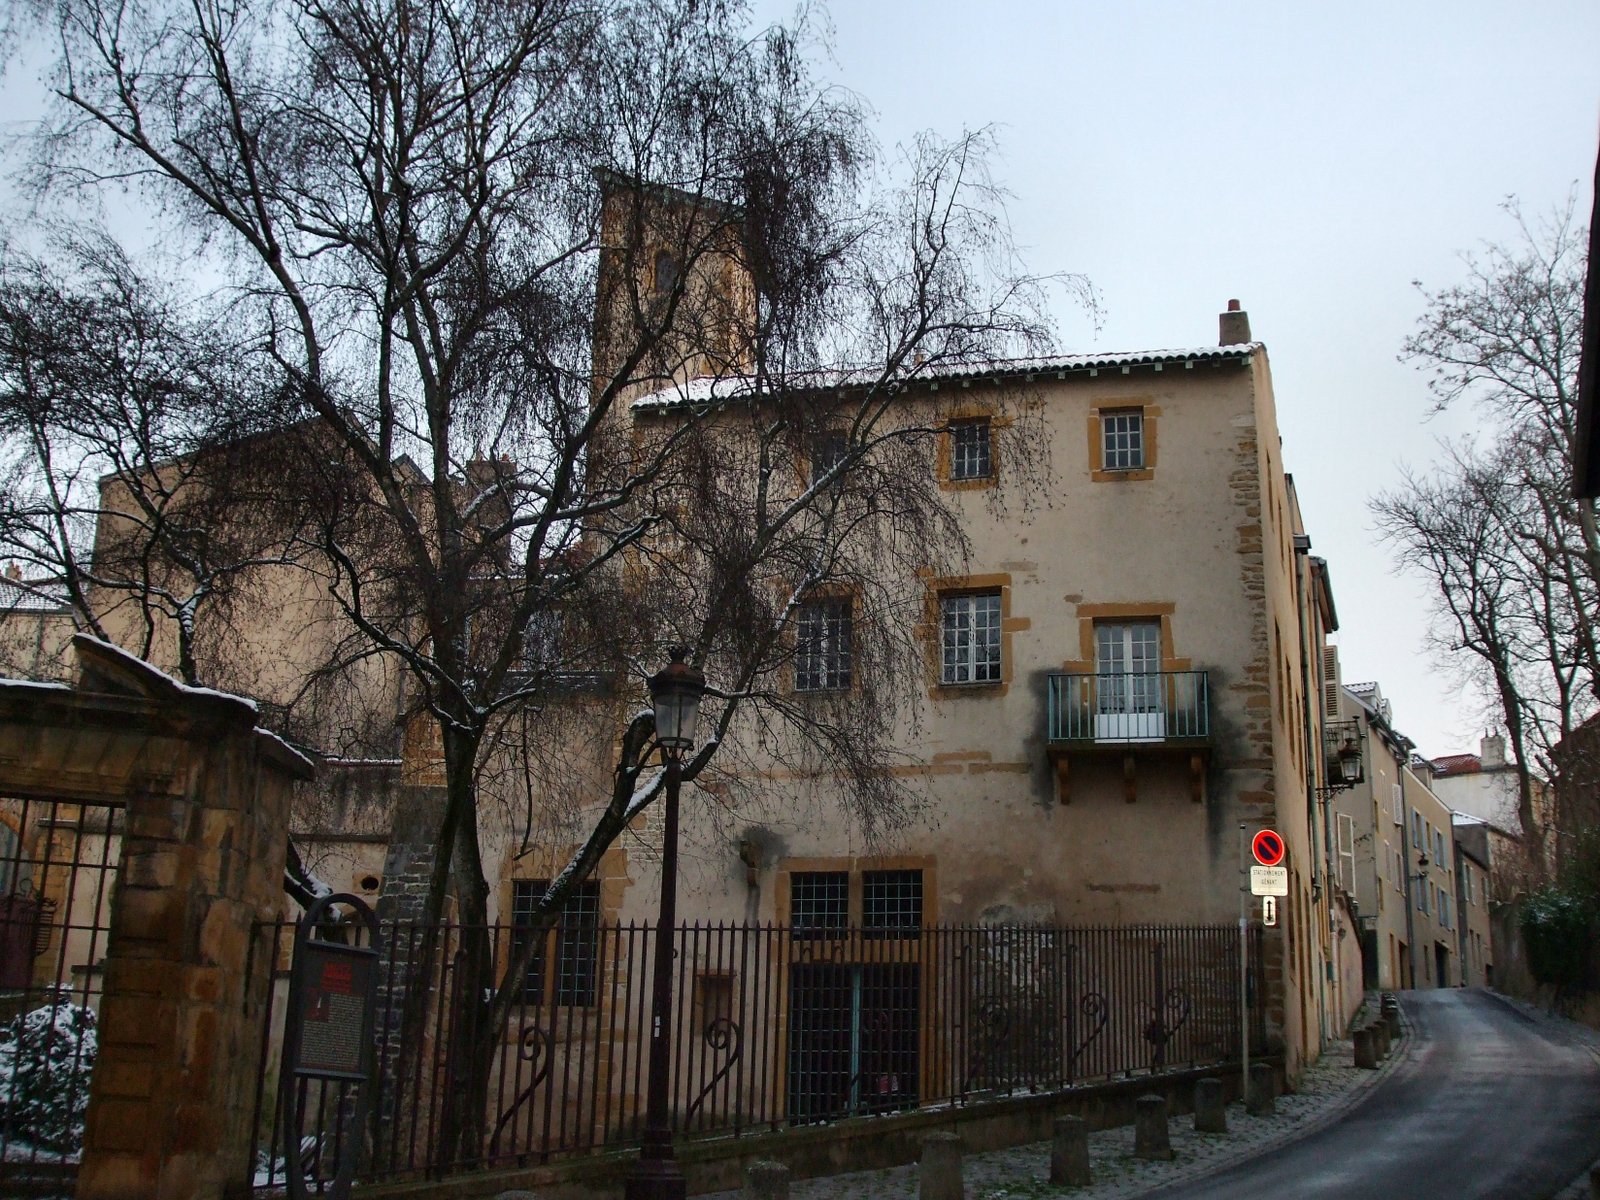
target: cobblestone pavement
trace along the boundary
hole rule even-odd
[[[1298,1092],[1278,1097],[1273,1117],[1249,1117],[1239,1102],[1228,1106],[1228,1134],[1196,1133],[1191,1115],[1175,1117],[1168,1123],[1174,1158],[1170,1163],[1134,1159],[1132,1125],[1092,1133],[1089,1138],[1094,1185],[1086,1188],[1061,1188],[1048,1182],[1049,1142],[967,1156],[963,1167],[969,1200],[1023,1200],[1036,1197],[1129,1198],[1209,1172],[1295,1139],[1338,1118],[1405,1059],[1407,1040],[1404,1036],[1378,1071],[1356,1071],[1350,1041],[1335,1042],[1316,1065],[1304,1072]],[[917,1166],[909,1166],[799,1181],[791,1186],[791,1200],[917,1200]],[[741,1192],[733,1191],[713,1194],[708,1200],[739,1200]]]

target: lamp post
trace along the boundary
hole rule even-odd
[[[669,1094],[671,1058],[672,965],[675,922],[678,816],[682,755],[693,746],[700,701],[706,688],[703,674],[685,662],[686,648],[672,647],[670,663],[648,681],[655,714],[656,740],[665,762],[665,806],[661,888],[654,951],[646,1122],[640,1156],[625,1180],[625,1200],[684,1200],[687,1184],[673,1152]]]

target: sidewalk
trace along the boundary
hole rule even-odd
[[[1279,1096],[1273,1117],[1249,1117],[1239,1102],[1228,1107],[1229,1134],[1196,1134],[1191,1116],[1174,1117],[1168,1124],[1174,1157],[1172,1162],[1149,1162],[1133,1158],[1133,1128],[1127,1125],[1089,1135],[1094,1185],[1079,1189],[1057,1187],[1048,1183],[1049,1144],[1044,1142],[966,1157],[965,1187],[969,1200],[1025,1200],[1055,1196],[1091,1199],[1133,1197],[1221,1168],[1297,1138],[1337,1119],[1404,1060],[1409,1040],[1404,1034],[1378,1071],[1356,1071],[1351,1041],[1334,1042],[1318,1063],[1306,1071],[1296,1094]],[[791,1186],[791,1200],[917,1200],[917,1166],[909,1166],[800,1181]],[[706,1200],[739,1200],[739,1190],[714,1194]]]

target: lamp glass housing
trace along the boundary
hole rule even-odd
[[[1337,755],[1342,782],[1353,785],[1361,780],[1362,767],[1360,751],[1353,742],[1347,742]]]
[[[681,754],[693,746],[697,726],[699,705],[705,690],[705,680],[703,674],[683,661],[686,651],[679,646],[672,649],[672,662],[648,681],[653,704],[657,740],[665,751]]]

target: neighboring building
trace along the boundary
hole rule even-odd
[[[1428,763],[1414,754],[1414,744],[1394,727],[1391,707],[1375,682],[1344,686],[1341,714],[1351,714],[1362,723],[1367,767],[1362,785],[1334,800],[1341,859],[1353,876],[1367,987],[1386,989],[1451,986],[1461,983],[1463,918],[1458,897],[1457,853],[1451,811],[1435,791]]]
[[[1510,836],[1519,837],[1522,832],[1519,814],[1519,790],[1517,766],[1505,758],[1505,737],[1497,733],[1489,733],[1481,737],[1479,754],[1455,754],[1432,759],[1430,765],[1436,793],[1454,811],[1475,817],[1492,825]]]
[[[1432,780],[1427,761],[1415,755],[1402,775],[1403,798],[1406,806],[1407,874],[1411,890],[1411,986],[1420,988],[1455,986],[1460,978],[1458,939],[1460,920],[1456,902],[1455,855],[1452,812],[1431,789]]]
[[[1492,895],[1492,840],[1489,825],[1471,815],[1453,814],[1452,825],[1455,841],[1458,927],[1461,980],[1464,987],[1493,986],[1495,982],[1491,911]]]
[[[1366,987],[1389,990],[1410,987],[1410,949],[1413,939],[1408,913],[1405,825],[1402,778],[1413,744],[1392,726],[1390,706],[1375,683],[1359,683],[1339,688],[1338,718],[1358,721],[1363,732],[1364,770],[1362,784],[1333,800],[1341,874],[1356,904]]]
[[[75,624],[72,608],[63,589],[47,581],[24,579],[18,566],[11,562],[0,579],[0,676],[46,681],[63,682],[70,678],[71,668],[68,649]]]

